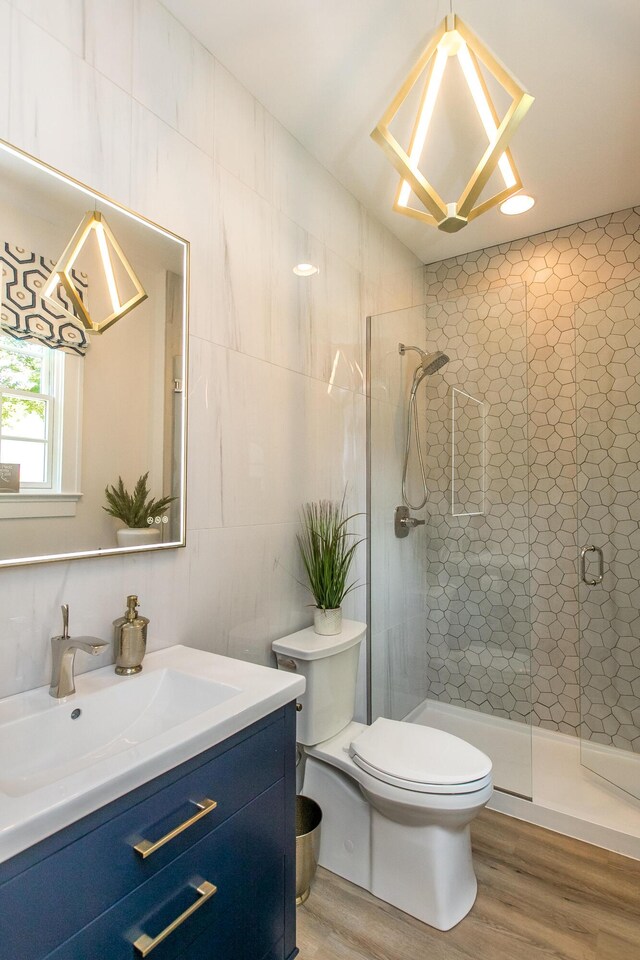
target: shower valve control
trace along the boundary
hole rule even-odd
[[[425,520],[410,516],[409,509],[405,506],[397,506],[394,515],[394,524],[395,536],[398,538],[404,538],[408,536],[411,529],[421,525],[425,525]]]

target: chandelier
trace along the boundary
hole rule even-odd
[[[71,300],[76,314],[87,330],[97,334],[102,333],[146,299],[147,294],[105,219],[99,211],[87,212],[52,271],[43,296],[55,303],[55,292],[60,283]],[[108,293],[110,311],[106,317],[99,319],[91,315],[85,302],[75,284],[72,271],[78,257],[93,234],[97,242],[100,268]],[[120,268],[132,288],[129,297],[121,297],[115,272],[113,258],[120,264]]]
[[[503,202],[521,189],[522,183],[508,147],[509,142],[533,102],[533,98],[458,16],[452,13],[444,19],[371,134],[400,175],[394,203],[394,210],[450,233],[456,232],[482,213]],[[453,202],[445,202],[419,168],[442,81],[448,62],[453,57],[457,58],[488,140],[486,149],[458,199]],[[422,79],[423,85],[408,149],[404,149],[390,131],[390,125],[415,87]],[[511,103],[504,117],[500,120],[486,84],[480,64],[510,95]],[[481,194],[497,167],[505,186],[488,199],[481,200]],[[412,194],[421,206],[411,205]]]

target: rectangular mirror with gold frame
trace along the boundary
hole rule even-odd
[[[186,382],[188,330],[188,242],[0,140],[0,566],[185,546],[186,484]]]

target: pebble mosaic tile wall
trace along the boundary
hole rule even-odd
[[[578,523],[579,544],[602,549],[604,573],[602,583],[592,583],[600,578],[596,551],[589,551],[585,559],[585,577],[591,584],[580,583],[582,718],[582,735],[596,742],[628,748],[640,753],[640,278],[582,303],[576,310],[576,335]]]
[[[426,306],[427,350],[442,349],[451,357],[446,367],[424,385],[426,456],[429,496],[426,513],[427,653],[429,697],[516,720],[530,719],[530,674],[529,521],[529,449],[527,439],[527,340],[525,286],[521,284],[442,301]]]
[[[578,305],[640,277],[640,208],[633,208],[427,266],[425,272],[426,300],[495,295],[505,286],[526,287],[528,403],[528,505],[531,544],[532,706],[534,724],[575,734],[580,724],[580,656],[583,652],[585,725],[604,742],[637,746],[639,718],[632,713],[632,699],[614,703],[615,698],[638,696],[637,677],[628,671],[638,661],[639,634],[629,629],[616,648],[624,654],[621,664],[603,648],[579,650],[577,553],[578,549],[578,509],[576,455],[576,321],[581,319]],[[492,711],[515,717],[527,699],[518,700],[519,685],[515,680],[501,685],[498,652],[487,666],[473,662],[473,649],[461,656],[460,643],[448,631],[446,645],[429,678],[432,695],[489,710],[494,699]],[[509,562],[505,540],[513,540],[512,505],[494,506],[492,522],[499,528],[493,538],[499,549],[491,555],[493,564]],[[512,663],[518,648],[511,638],[504,649],[505,659],[512,658],[506,677],[515,677],[519,665]],[[438,339],[438,349],[465,351],[464,338],[455,347]],[[488,690],[473,690],[464,674],[477,677]],[[602,395],[614,389],[603,373]],[[460,682],[455,696],[451,677]],[[427,321],[428,344],[434,332]],[[439,306],[432,303],[430,310],[434,318]],[[611,609],[605,607],[604,619],[612,617]],[[597,411],[604,422],[605,407]],[[511,569],[505,581],[512,583]]]

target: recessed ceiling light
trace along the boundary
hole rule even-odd
[[[293,269],[294,274],[301,277],[306,277],[311,276],[318,273],[319,269],[315,266],[309,263],[301,263],[296,265]]]
[[[510,197],[501,204],[499,209],[503,214],[511,216],[520,214],[525,212],[532,208],[535,202],[534,198],[528,195],[520,193]]]

